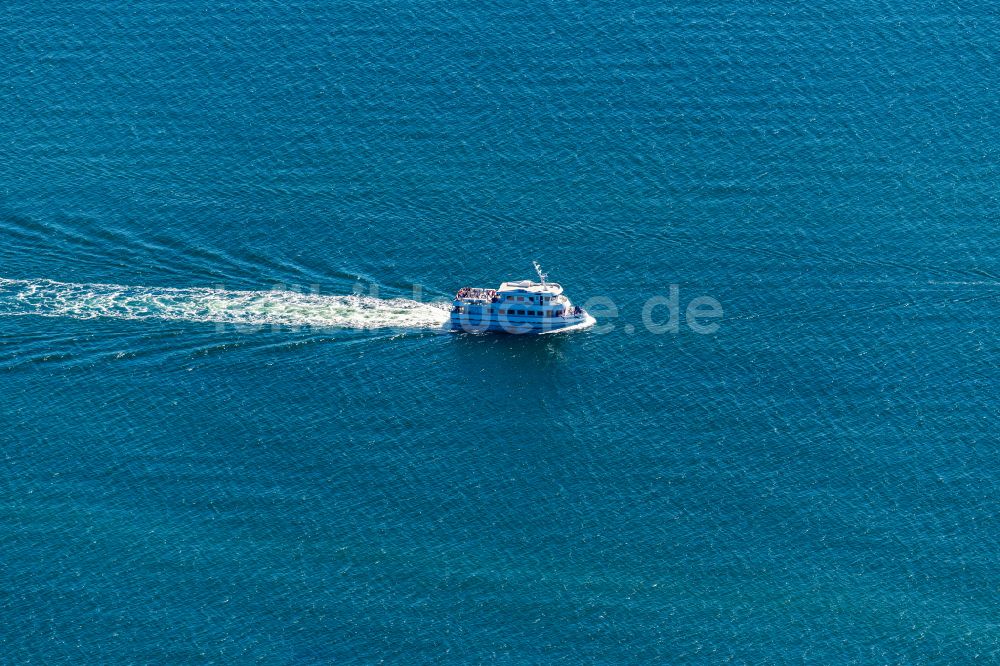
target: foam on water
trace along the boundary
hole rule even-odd
[[[165,288],[93,283],[89,284],[67,283],[43,279],[21,280],[0,278],[0,316],[16,316],[31,315],[85,319],[104,317],[135,320],[152,319],[251,325],[301,326],[364,329],[389,328],[426,328],[439,326],[448,319],[447,305],[421,302],[404,298],[386,299],[356,295],[328,296],[280,290],[262,291],[243,291],[206,288]]]

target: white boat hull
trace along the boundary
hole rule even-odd
[[[477,313],[452,313],[447,325],[451,331],[458,332],[480,333],[488,332],[530,335],[546,334],[586,329],[594,325],[596,321],[592,316],[585,312],[580,315],[565,317],[546,318],[513,316],[499,318],[488,313],[484,316]]]

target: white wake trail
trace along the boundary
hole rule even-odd
[[[244,291],[204,288],[162,288],[108,284],[80,284],[42,280],[17,280],[0,278],[0,316],[17,316],[30,315],[84,319],[105,317],[137,320],[152,319],[249,325],[301,326],[364,329],[389,328],[428,328],[440,326],[449,318],[446,305],[420,302],[403,298],[383,299],[366,296],[327,296],[279,290],[265,291]]]

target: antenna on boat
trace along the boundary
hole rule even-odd
[[[548,275],[547,273],[543,273],[540,264],[536,261],[532,261],[537,274],[539,277],[542,285],[545,285]]]

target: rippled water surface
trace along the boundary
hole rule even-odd
[[[0,16],[0,661],[14,663],[722,663],[960,663],[998,659],[998,413],[1000,238],[997,229],[1000,19],[987,3],[823,3],[167,2],[47,3],[10,0]],[[619,315],[588,331],[537,338],[440,334],[448,295],[459,287],[530,277],[537,258],[575,301],[610,298]],[[643,305],[679,285],[680,330],[655,335],[642,324]],[[725,312],[714,334],[697,334],[684,322],[684,307],[701,295],[717,299]]]

